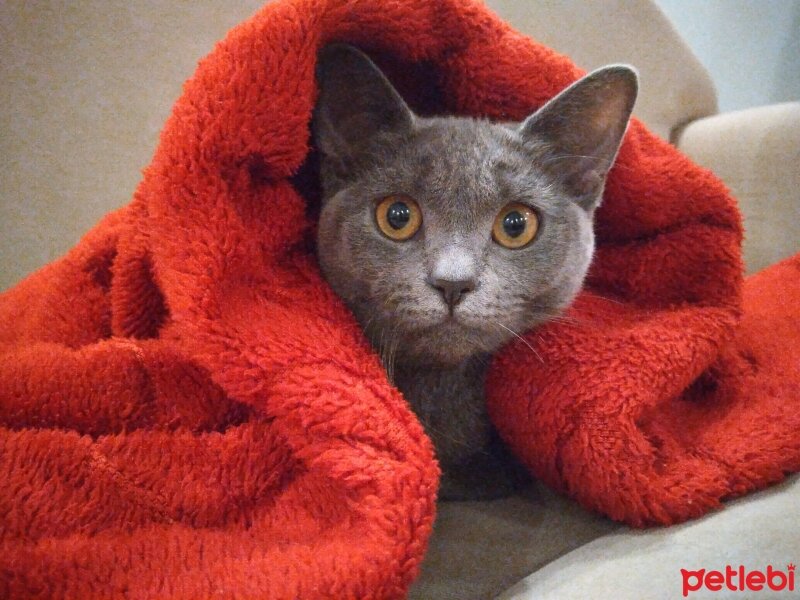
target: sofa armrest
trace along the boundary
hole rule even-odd
[[[800,126],[800,102],[791,102],[711,116],[689,123],[677,137],[676,145],[692,159],[715,172],[731,189],[738,201],[744,217],[745,231],[744,257],[748,272],[754,272],[800,250]]]

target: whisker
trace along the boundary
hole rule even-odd
[[[395,377],[395,366],[400,340],[400,336],[396,334],[398,328],[396,325],[390,336],[389,342],[388,344],[389,348],[387,362],[385,366],[387,372],[387,376],[390,382],[394,383]]]
[[[607,296],[592,291],[591,294],[594,297],[615,304],[621,305],[625,304],[623,301]]]
[[[523,342],[532,352],[539,360],[540,362],[544,363],[544,361],[540,354],[537,352],[531,344],[517,333],[508,327],[497,321],[494,322],[501,327],[509,332]]]
[[[362,330],[368,338],[369,336],[368,332],[370,327],[373,323],[374,322],[377,315],[373,313],[362,327]]]
[[[607,164],[611,164],[610,160],[597,156],[591,155],[569,154],[562,154],[549,157],[543,161],[542,160],[543,164],[548,164],[548,163],[564,159],[573,159],[586,158],[601,161]]]

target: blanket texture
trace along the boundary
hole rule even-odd
[[[308,126],[316,94],[314,71],[318,48],[333,41],[354,43],[375,58],[418,112],[520,120],[582,74],[569,60],[518,34],[473,0],[282,0],[271,3],[228,35],[199,66],[176,104],[131,204],[105,218],[65,257],[43,268],[0,298],[0,597],[261,598],[402,598],[419,569],[433,521],[439,472],[429,441],[350,315],[320,277],[314,258],[313,233],[319,195]],[[495,359],[487,386],[491,415],[505,440],[536,476],[590,508],[634,525],[669,524],[701,515],[723,500],[765,486],[800,466],[800,256],[743,282],[740,258],[741,224],[735,204],[719,181],[633,121],[609,181],[597,224],[598,250],[586,290],[567,316],[506,347]]]

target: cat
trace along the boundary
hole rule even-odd
[[[317,236],[318,259],[324,277],[348,306],[382,359],[390,380],[402,392],[432,440],[442,471],[440,500],[490,499],[508,495],[527,482],[525,470],[512,458],[489,421],[484,396],[484,377],[490,355],[510,340],[556,316],[572,302],[582,285],[594,251],[593,215],[602,198],[605,181],[625,133],[638,89],[638,77],[631,67],[616,64],[596,70],[566,89],[520,123],[498,123],[456,116],[424,118],[416,115],[370,58],[352,46],[337,43],[320,51],[316,71],[319,94],[312,121],[312,134],[320,156],[322,203]]]

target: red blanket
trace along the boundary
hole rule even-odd
[[[472,0],[286,0],[274,2],[231,32],[199,66],[176,105],[131,204],[103,220],[77,247],[0,297],[0,596],[17,598],[402,597],[418,570],[433,521],[438,472],[431,445],[351,317],[320,277],[313,254],[313,224],[318,195],[308,127],[315,96],[314,66],[317,49],[331,41],[348,41],[374,55],[417,111],[521,119],[581,74],[567,59],[516,33]],[[739,213],[719,181],[633,122],[612,174],[597,225],[599,246],[587,290],[565,320],[529,333],[525,343],[512,344],[496,357],[488,384],[491,414],[504,438],[536,475],[589,507],[635,525],[678,522],[718,506],[721,500],[767,485],[800,466],[800,256],[742,283]]]

